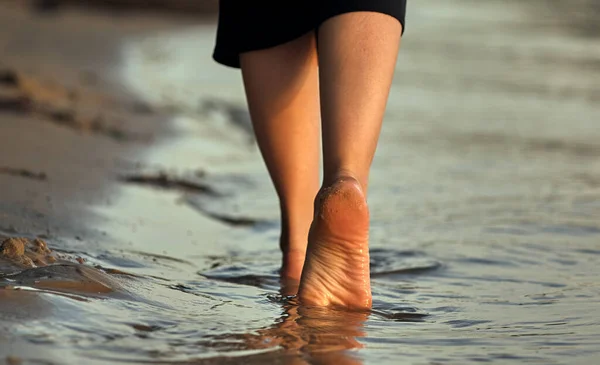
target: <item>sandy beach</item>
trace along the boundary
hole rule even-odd
[[[278,293],[278,207],[252,133],[239,71],[215,64],[211,58],[217,16],[190,12],[186,0],[173,11],[152,7],[137,12],[99,4],[88,9],[57,1],[50,10],[11,0],[0,6],[0,364],[188,364],[270,363],[293,364],[395,364],[480,363],[593,364],[600,354],[600,326],[596,315],[600,292],[600,31],[595,23],[600,10],[593,1],[577,0],[568,7],[554,1],[472,3],[431,0],[410,3],[408,21],[373,171],[369,200],[372,207],[371,257],[374,309],[369,315],[298,307]]]

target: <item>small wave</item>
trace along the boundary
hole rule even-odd
[[[370,249],[370,256],[371,274],[372,278],[383,278],[387,276],[406,275],[414,275],[425,274],[440,269],[443,264],[426,256],[423,252],[415,251],[406,251],[381,248]]]

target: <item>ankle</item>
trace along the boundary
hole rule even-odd
[[[296,238],[292,238],[288,236],[284,236],[282,232],[282,236],[280,238],[280,248],[281,252],[285,255],[297,256],[306,254],[306,248],[308,240],[308,233],[300,239],[300,237]]]
[[[279,241],[279,247],[284,256],[289,255],[304,255],[306,252],[306,248],[308,240],[308,232],[311,221],[306,222],[290,221],[282,219],[280,236]],[[305,227],[300,223],[303,223],[307,226]]]
[[[298,254],[305,254],[308,240],[308,233],[313,217],[313,212],[312,210],[305,212],[301,215],[292,215],[282,206],[281,221],[280,250],[285,254],[291,253]]]
[[[300,279],[306,257],[306,252],[299,251],[293,250],[295,251],[284,252],[282,256],[281,269],[280,273],[281,275],[281,279],[296,281]]]
[[[368,174],[361,174],[351,169],[345,168],[338,168],[329,173],[325,174],[321,191],[341,181],[348,180],[353,180],[357,182],[362,190],[365,191],[366,189],[368,178]]]

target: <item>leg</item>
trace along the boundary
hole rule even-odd
[[[308,232],[313,215],[313,199],[319,187],[320,123],[317,56],[314,35],[312,32],[293,41],[268,49],[249,52],[241,54],[241,66],[248,103],[258,144],[280,200],[282,227],[280,245],[283,252],[282,279],[293,282],[299,280],[306,253]]]
[[[397,20],[385,14],[369,12],[355,12],[333,17],[322,25],[319,32],[319,57],[324,166],[324,183],[316,201],[316,212],[309,238],[308,252],[298,295],[302,303],[316,305],[335,305],[363,309],[371,306],[368,246],[369,215],[365,194],[367,187],[370,167],[375,151],[395,66],[402,27]]]

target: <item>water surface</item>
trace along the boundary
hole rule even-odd
[[[2,308],[2,323],[11,333],[3,337],[15,354],[30,346],[45,355],[25,357],[33,363],[109,363],[233,363],[406,364],[475,363],[594,364],[600,356],[600,127],[600,30],[595,24],[600,8],[592,1],[570,1],[567,9],[559,1],[489,2],[428,0],[410,3],[408,22],[370,186],[372,267],[374,307],[369,315],[300,307],[278,293],[277,204],[255,145],[249,140],[243,117],[244,100],[238,73],[212,64],[209,57],[214,25],[125,40],[120,71],[128,88],[153,104],[175,106],[178,114],[172,121],[174,135],[140,158],[144,163],[167,167],[177,174],[201,168],[207,173],[185,178],[210,187],[213,194],[119,182],[113,203],[94,208],[103,219],[92,223],[111,237],[105,244],[86,249],[54,243],[54,248],[86,257],[87,263],[138,275],[110,274],[120,287],[107,295],[36,293],[26,284],[21,291],[0,291],[13,305],[30,307],[31,318],[23,320],[9,308]],[[198,111],[199,99],[217,106]],[[572,20],[563,15],[566,10],[579,15]]]

